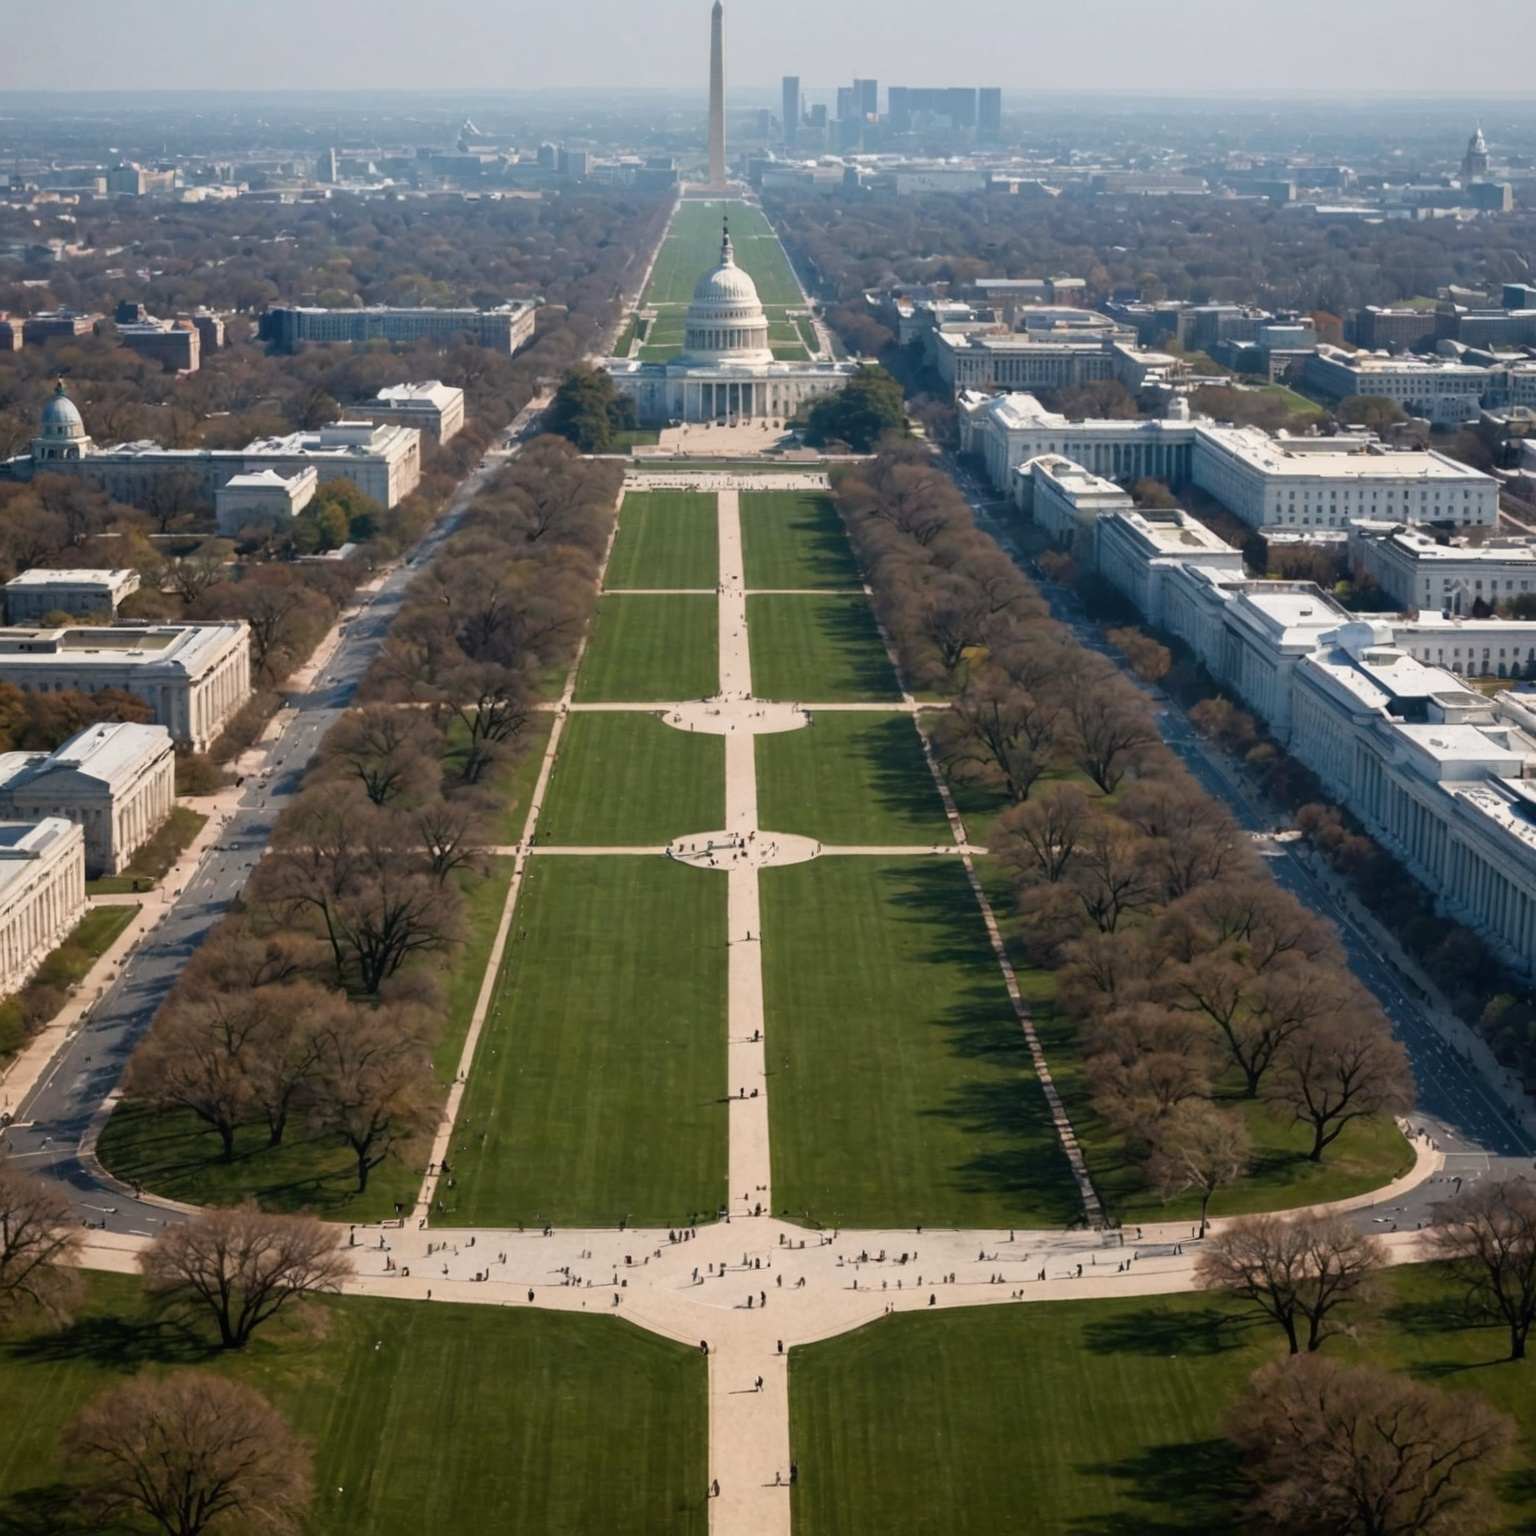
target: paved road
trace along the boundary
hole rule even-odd
[[[1429,1182],[1390,1209],[1361,1218],[1365,1224],[1412,1226],[1428,1218],[1430,1204],[1446,1196],[1450,1180],[1531,1172],[1536,1139],[1521,1125],[1485,1072],[1436,1029],[1412,985],[1380,954],[1380,948],[1288,842],[1273,840],[1279,814],[1262,806],[1198,735],[1180,709],[1162,694],[1154,694],[1161,735],[1207,792],[1224,802],[1242,827],[1260,839],[1269,869],[1279,884],[1336,926],[1352,969],[1385,1009],[1410,1055],[1418,1087],[1418,1104],[1410,1123],[1428,1130],[1447,1157],[1444,1179]],[[994,514],[986,490],[952,462],[949,466],[980,523],[1034,575],[1057,617],[1083,645],[1111,654],[1072,593],[1043,579],[1031,560],[1016,547],[1009,524]]]
[[[348,705],[376,655],[419,567],[433,558],[456,527],[476,491],[538,428],[546,401],[537,401],[526,409],[457,490],[447,512],[404,561],[346,622],[336,647],[305,693],[289,697],[263,770],[248,777],[235,816],[165,914],[122,967],[116,981],[62,1048],[33,1091],[20,1104],[2,1143],[10,1158],[68,1184],[85,1221],[111,1230],[153,1234],[164,1218],[164,1209],[120,1195],[76,1154],[94,1115],[116,1085],[129,1056],[192,953],[238,897],[267,844],[277,816],[300,785],[304,769],[324,734]]]

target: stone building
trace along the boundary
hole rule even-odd
[[[373,401],[347,408],[357,417],[415,428],[427,439],[440,444],[448,442],[462,429],[465,418],[464,390],[435,380],[422,383],[408,383],[381,389]]]
[[[417,487],[421,474],[420,434],[413,427],[365,421],[339,421],[319,428],[256,440],[241,450],[168,449],[148,440],[99,448],[85,431],[84,422],[61,382],[45,407],[31,453],[0,463],[0,476],[27,481],[42,473],[71,474],[127,505],[148,506],[173,489],[212,504],[218,490],[239,476],[270,470],[286,477],[312,467],[321,483],[344,478],[384,506],[393,507]]]
[[[83,828],[86,875],[92,878],[118,874],[167,819],[175,806],[175,760],[171,733],[163,726],[109,721],[85,728],[51,753],[0,753],[0,816],[36,820],[60,816]]]
[[[140,587],[140,576],[136,570],[31,568],[4,585],[6,622],[12,625],[35,625],[53,613],[66,613],[78,619],[115,620],[120,603]]]
[[[318,471],[312,466],[284,475],[270,468],[234,477],[215,492],[216,521],[220,534],[233,537],[248,528],[270,527],[280,531],[287,528],[313,498],[318,485]]]
[[[855,362],[775,362],[769,339],[769,323],[751,276],[736,264],[728,230],[724,231],[719,265],[699,278],[686,318],[684,354],[663,364],[611,357],[600,365],[611,374],[616,390],[633,401],[641,425],[724,420],[788,420],[809,400],[841,389],[858,370]]]
[[[68,937],[86,910],[84,843],[82,829],[64,818],[51,817],[39,822],[0,822],[0,995],[12,995],[30,978],[44,958]]]
[[[178,743],[199,752],[207,749],[251,693],[249,629],[243,621],[210,624],[126,626],[108,628],[0,629],[0,681],[27,691],[56,692],[71,690],[92,693],[107,689],[122,690],[144,700]]]

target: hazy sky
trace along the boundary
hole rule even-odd
[[[1481,0],[1460,13],[1439,0],[972,0],[953,9],[931,0],[728,0],[727,69],[730,87],[774,86],[783,73],[800,73],[807,87],[827,87],[858,74],[906,84],[995,83],[1010,89],[1186,91],[1303,90],[1431,91],[1464,94],[1530,91],[1532,0]],[[67,0],[9,0],[0,78],[3,89],[334,88],[504,88],[645,85],[705,89],[708,0]],[[962,31],[946,32],[947,15],[956,16]]]

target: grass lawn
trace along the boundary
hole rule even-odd
[[[765,870],[761,877],[775,1202],[780,1212],[844,1226],[1057,1226],[1081,1217],[1080,1205],[964,870],[954,861],[849,857]]]
[[[839,516],[828,496],[813,492],[741,492],[739,502],[741,516],[745,575],[748,589],[844,589],[861,587],[861,578]]]
[[[775,361],[787,361],[802,362],[809,361],[810,355],[805,347],[797,342],[781,344],[777,343],[771,344],[770,350]]]
[[[668,491],[626,493],[621,510],[618,533],[603,582],[607,589],[648,588],[696,588],[714,592],[719,581],[717,500],[714,494]]]
[[[725,737],[677,730],[644,713],[570,714],[539,819],[539,841],[546,844],[662,845],[685,833],[717,829],[725,825]]]
[[[331,1138],[308,1133],[302,1124],[293,1123],[279,1148],[268,1147],[265,1126],[252,1125],[237,1131],[234,1160],[223,1162],[218,1137],[188,1111],[157,1112],[128,1098],[117,1106],[101,1134],[97,1155],[116,1176],[167,1198],[198,1204],[234,1204],[251,1195],[265,1208],[279,1211],[311,1210],[329,1219],[365,1222],[393,1215],[395,1202],[410,1205],[419,1189],[426,1153],[393,1158],[374,1170],[365,1195],[355,1194],[355,1166],[349,1150]],[[432,1049],[434,1072],[443,1095],[456,1069],[495,937],[513,866],[512,858],[494,858],[483,877],[462,872],[458,878],[465,896],[466,937],[442,978],[444,998],[441,1031]]]
[[[554,721],[553,714],[537,711],[532,713],[514,743],[507,744],[480,783],[480,788],[496,806],[490,825],[490,837],[499,845],[511,845],[521,837],[533,790]],[[458,756],[467,734],[458,720],[451,720],[446,728],[445,773],[457,774],[462,766]]]
[[[609,596],[599,600],[587,651],[576,684],[575,701],[667,702],[715,695],[719,683],[717,609],[715,595]]]
[[[64,1004],[66,992],[80,982],[141,910],[140,903],[122,903],[89,908],[65,941],[47,955],[22,991],[0,1000],[0,1065],[23,1046],[30,1037],[22,998],[28,993],[50,992],[51,1002],[32,1011],[32,1031],[38,1030],[48,1024]]]
[[[770,699],[822,702],[899,701],[900,690],[879,635],[872,611],[863,594],[841,596],[799,595],[777,596],[753,595],[747,598],[753,689],[758,696]]]
[[[659,429],[624,429],[613,433],[610,440],[609,451],[626,451],[631,448],[642,446],[655,446],[659,441]]]
[[[798,833],[826,843],[896,845],[948,843],[951,839],[946,816],[910,715],[821,712],[809,729],[759,736],[756,741],[760,824],[766,829]]]
[[[57,1333],[9,1338],[0,1347],[0,1529],[21,1536],[126,1536],[130,1526],[89,1523],[74,1505],[71,1467],[60,1451],[61,1429],[94,1395],[136,1373],[190,1365],[238,1378],[265,1394],[313,1450],[315,1494],[307,1530],[314,1536],[409,1536],[429,1532],[534,1531],[551,1536],[668,1531],[703,1536],[707,1529],[707,1364],[697,1352],[609,1318],[486,1306],[410,1303],[361,1297],[327,1298],[268,1325],[244,1351],[222,1356],[151,1308],[135,1278],[91,1274],[87,1302],[72,1325]]]
[[[554,1223],[560,1225],[671,1225],[717,1209],[726,1194],[726,882],[652,856],[536,859],[515,916],[514,930],[463,1104],[451,1156],[457,1188],[448,1196],[450,1224]]]
[[[1034,1304],[893,1315],[850,1334],[790,1353],[791,1437],[802,1475],[791,1497],[796,1536],[930,1536],[978,1536],[1027,1531],[1033,1536],[1202,1536],[1239,1530],[1239,1461],[1221,1434],[1224,1412],[1254,1370],[1284,1349],[1278,1329],[1249,1322],[1231,1305],[1199,1294],[1174,1297]],[[1511,1531],[1531,1531],[1536,1510],[1536,1402],[1528,1365],[1501,1364],[1505,1335],[1462,1322],[1457,1294],[1434,1266],[1390,1270],[1380,1325],[1366,1329],[1360,1344],[1337,1338],[1325,1348],[1338,1359],[1362,1356],[1452,1391],[1478,1390],[1522,1423],[1516,1463],[1502,1483]]]
[[[689,302],[698,279],[718,263],[723,219],[728,217],[736,261],[754,280],[764,307],[779,308],[804,304],[804,298],[772,226],[761,211],[737,200],[719,201],[687,201],[679,204],[657,258],[643,303],[647,305],[685,305]]]
[[[86,887],[87,895],[124,894],[151,889],[160,881],[185,849],[191,844],[207,821],[207,816],[188,807],[177,805],[158,831],[136,851],[121,873],[88,881]]]

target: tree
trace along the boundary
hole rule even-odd
[[[225,1163],[233,1160],[235,1134],[252,1104],[250,1069],[274,1020],[269,989],[236,993],[207,992],[196,988],[157,1019],[155,1025],[131,1058],[127,1081],[128,1091],[158,1109],[187,1109],[219,1136]]]
[[[1242,1117],[1219,1109],[1207,1102],[1190,1101],[1177,1106],[1156,1129],[1148,1163],[1149,1179],[1167,1199],[1181,1193],[1196,1192],[1201,1197],[1199,1237],[1206,1237],[1209,1204],[1216,1191],[1241,1177],[1248,1169],[1252,1148]]]
[[[1482,1183],[1465,1188],[1455,1199],[1436,1206],[1429,1240],[1437,1256],[1451,1263],[1476,1313],[1502,1322],[1509,1330],[1511,1360],[1523,1360],[1536,1310],[1536,1189],[1524,1178]]]
[[[242,1349],[257,1328],[304,1295],[338,1291],[353,1267],[343,1251],[337,1248],[336,1230],[313,1218],[269,1214],[249,1202],[233,1209],[209,1209],[187,1221],[168,1225],[139,1258],[149,1293],[170,1304],[212,1314],[223,1349]]]
[[[1108,642],[1122,652],[1131,668],[1144,682],[1158,683],[1171,671],[1172,659],[1169,649],[1136,626],[1107,630],[1106,635]]]
[[[1066,695],[1066,713],[1070,723],[1072,759],[1105,794],[1113,793],[1138,757],[1158,740],[1156,729],[1145,703],[1118,679],[1094,669],[1085,669],[1086,675],[1076,678]]]
[[[0,1326],[37,1312],[59,1321],[65,1321],[80,1292],[79,1276],[71,1264],[80,1246],[77,1219],[66,1196],[57,1187],[20,1170],[13,1164],[0,1163]]]
[[[331,1027],[321,1034],[321,1062],[310,1112],[317,1126],[340,1137],[355,1155],[358,1194],[365,1192],[371,1171],[403,1144],[430,1129],[436,1114],[425,1093],[431,1070],[421,1033],[402,1009],[379,1008],[365,1011],[342,1027]]]
[[[568,439],[583,453],[603,453],[609,450],[614,432],[634,425],[633,402],[618,395],[611,376],[604,370],[580,366],[569,371],[560,385],[547,419],[549,430]]]
[[[1267,1214],[1235,1219],[1209,1240],[1195,1263],[1195,1284],[1202,1289],[1225,1291],[1245,1300],[1284,1331],[1292,1355],[1301,1352],[1305,1324],[1305,1350],[1315,1352],[1325,1340],[1344,1329],[1338,1310],[1367,1299],[1384,1258],[1379,1242],[1359,1232],[1345,1216],[1318,1216],[1303,1212],[1294,1216]]]
[[[1281,1536],[1475,1536],[1500,1526],[1499,1509],[1486,1486],[1505,1463],[1516,1436],[1515,1424],[1474,1393],[1445,1394],[1400,1375],[1310,1356],[1271,1363],[1258,1371],[1228,1420],[1254,1494],[1251,1509],[1255,1529]]]
[[[311,1499],[311,1454],[264,1397],[248,1386],[211,1373],[183,1371],[163,1377],[141,1376],[114,1386],[86,1406],[65,1431],[65,1448],[93,1470],[87,1496],[100,1530],[131,1517],[145,1517],[167,1536],[200,1536],[203,1532],[242,1531],[271,1536],[298,1536]]]
[[[906,419],[901,384],[882,367],[861,365],[843,388],[817,399],[810,407],[805,432],[806,443],[819,447],[841,442],[857,453],[870,453],[886,433],[901,430]]]
[[[1316,1162],[1352,1121],[1367,1115],[1405,1113],[1413,1103],[1413,1079],[1405,1049],[1391,1034],[1384,1020],[1353,1008],[1293,1034],[1278,1051],[1266,1095],[1271,1104],[1290,1111],[1295,1121],[1310,1127],[1314,1138],[1308,1157]]]
[[[439,738],[425,711],[376,705],[345,713],[328,732],[321,750],[325,758],[360,785],[370,801],[377,806],[428,792],[433,787]]]
[[[968,681],[939,726],[938,747],[947,771],[958,777],[997,784],[1014,804],[1028,799],[1031,789],[1050,768],[1058,706],[1028,693],[997,670],[989,667]]]
[[[1093,815],[1088,797],[1073,785],[1062,785],[1038,794],[1022,804],[1010,807],[1000,818],[991,841],[991,850],[1017,879],[1055,883],[1064,878]]]
[[[1335,410],[1339,420],[1347,424],[1362,425],[1375,433],[1406,421],[1407,416],[1401,405],[1390,397],[1376,396],[1348,396],[1341,400]]]

